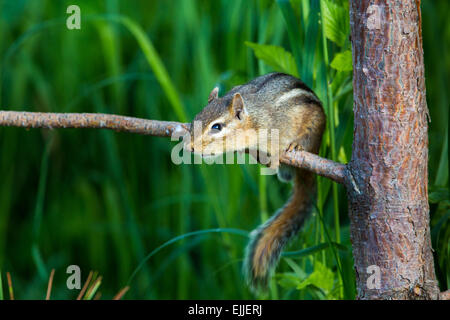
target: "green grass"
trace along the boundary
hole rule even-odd
[[[10,272],[14,282],[14,294],[17,299],[41,298],[47,287],[50,270],[56,270],[51,293],[51,299],[74,299],[79,293],[65,288],[65,269],[72,264],[80,265],[84,280],[92,269],[103,277],[85,293],[85,298],[93,298],[100,292],[108,300],[129,283],[130,287],[124,298],[153,299],[237,299],[258,298],[301,299],[354,299],[355,289],[345,189],[327,179],[319,178],[316,208],[301,233],[285,252],[267,295],[255,296],[245,287],[241,266],[248,233],[265,220],[287,200],[291,188],[271,176],[261,176],[257,165],[175,165],[169,160],[173,143],[167,139],[93,130],[28,130],[0,127],[0,270]],[[0,1],[0,109],[52,112],[103,112],[165,120],[188,121],[205,105],[209,92],[217,85],[224,92],[261,74],[276,70],[298,75],[313,88],[323,102],[328,121],[320,155],[343,162],[350,161],[353,123],[351,79],[347,58],[350,49],[347,1],[341,0],[238,0],[110,1],[96,2],[81,0],[82,29],[70,31],[65,28],[66,9],[70,1]],[[431,227],[436,269],[442,291],[450,286],[449,207],[448,179],[449,151],[448,144],[449,94],[446,86],[450,77],[450,26],[445,13],[450,9],[446,1],[424,0],[422,7],[427,95],[431,118],[429,133],[429,166]],[[0,274],[0,299],[9,297],[1,288],[1,279],[6,285],[6,273]]]

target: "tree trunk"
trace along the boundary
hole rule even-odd
[[[437,299],[439,294],[434,268],[429,228],[428,181],[427,167],[428,157],[428,109],[426,104],[420,9],[420,0],[351,0],[350,11],[354,74],[354,136],[352,158],[347,171],[347,185],[351,226],[351,234],[359,299]]]

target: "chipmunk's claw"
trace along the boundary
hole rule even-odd
[[[286,150],[286,152],[295,151],[302,151],[303,149],[303,147],[296,141],[295,141],[291,143],[290,144]]]

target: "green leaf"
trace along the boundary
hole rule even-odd
[[[334,275],[332,271],[320,262],[316,260],[314,267],[314,271],[307,278],[297,285],[297,289],[301,290],[305,288],[310,285],[312,285],[323,290],[327,295],[333,289],[334,279]]]
[[[350,50],[346,50],[346,51],[336,54],[333,60],[330,65],[331,65],[331,67],[339,71],[350,71],[353,69],[352,62],[352,54]]]
[[[338,160],[342,163],[347,163],[348,161],[347,156],[345,152],[345,150],[343,146],[341,146],[339,150],[338,156]]]
[[[450,193],[448,189],[446,188],[432,188],[429,193],[429,202],[432,203],[438,203],[445,200],[449,200],[450,198]]]
[[[296,273],[282,273],[275,276],[278,278],[278,284],[284,288],[286,289],[290,289],[297,288],[302,282],[301,280]]]
[[[291,259],[289,258],[285,258],[285,260],[297,276],[298,279],[303,279],[306,277],[306,273],[300,268],[300,266]]]
[[[348,38],[349,33],[350,29],[349,20],[349,16],[348,7],[340,6],[332,1],[328,0],[321,0],[322,15],[323,19],[325,34],[328,39],[334,42],[338,45],[342,47],[345,43]]]
[[[279,46],[271,45],[266,45],[249,42],[244,42],[248,47],[252,48],[257,58],[263,61],[268,65],[274,69],[275,71],[282,72],[298,77],[298,73],[295,60],[292,54],[283,48]]]

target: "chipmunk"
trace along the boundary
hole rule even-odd
[[[247,247],[244,265],[244,272],[251,288],[256,290],[267,288],[268,280],[280,257],[282,249],[291,238],[297,234],[312,206],[312,196],[315,185],[315,177],[311,172],[279,163],[278,159],[273,159],[274,152],[280,155],[289,150],[303,150],[318,154],[326,120],[321,102],[314,92],[298,79],[283,73],[272,73],[255,78],[246,84],[234,87],[222,97],[218,96],[219,91],[217,87],[212,90],[206,106],[195,118],[191,126],[191,136],[187,147],[190,151],[204,156],[221,154],[227,152],[257,150],[270,157],[269,166],[277,170],[278,177],[283,181],[293,181],[293,192],[288,202],[266,222],[251,233],[251,239]],[[260,129],[278,130],[278,145],[273,145],[276,141],[269,135],[265,142],[267,146],[261,147],[258,143]],[[195,121],[202,124],[198,135],[194,130]],[[234,143],[224,143],[231,138]]]

